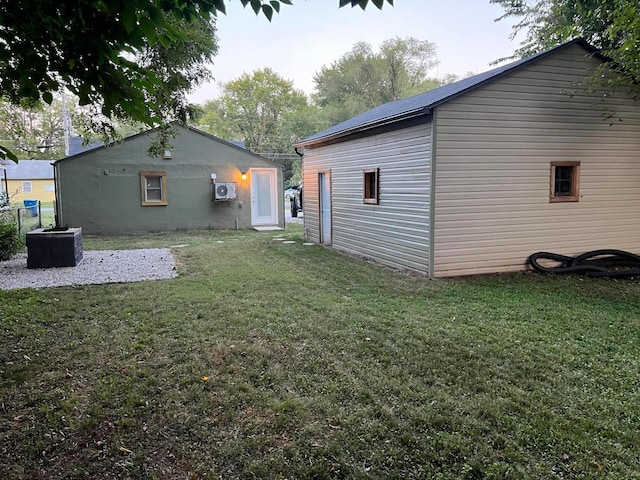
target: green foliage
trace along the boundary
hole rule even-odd
[[[327,109],[325,114],[331,124],[340,122],[384,103],[417,94],[440,85],[438,81],[427,77],[428,71],[438,64],[433,43],[409,37],[404,39],[398,38],[387,40],[382,43],[378,52],[374,52],[368,43],[362,42],[356,43],[351,50],[329,66],[324,66],[314,77],[316,92],[314,99],[319,106]]]
[[[514,27],[514,35],[523,30],[526,34],[526,38],[521,48],[516,51],[516,56],[526,56],[546,50],[566,41],[576,38],[582,38],[602,51],[605,56],[612,60],[607,70],[616,72],[621,65],[627,78],[617,77],[617,81],[622,81],[627,85],[637,84],[640,79],[640,6],[636,0],[539,0],[532,2],[505,0],[491,0],[491,2],[502,6],[505,13],[501,18],[516,18],[517,22]]]
[[[206,102],[202,107],[202,114],[198,121],[198,127],[223,139],[230,141],[243,139],[240,133],[234,124],[225,120],[225,114],[224,105],[221,99],[214,99]]]
[[[278,148],[278,131],[281,123],[287,114],[307,106],[307,100],[303,92],[296,90],[291,82],[281,77],[269,68],[265,68],[249,74],[244,74],[237,79],[231,81],[224,85],[221,100],[223,108],[224,120],[236,126],[248,148],[257,152],[262,152]]]
[[[0,215],[0,261],[8,260],[22,248],[22,240],[16,224],[12,221],[4,219]]]
[[[123,118],[152,127],[176,119],[184,121],[196,112],[186,101],[185,93],[201,79],[195,72],[202,72],[202,61],[211,59],[215,52],[213,37],[200,36],[194,40],[192,25],[197,30],[208,24],[210,32],[213,27],[212,16],[225,12],[226,0],[187,0],[183,1],[147,0],[66,0],[51,2],[36,0],[24,0],[13,2],[3,2],[0,11],[0,94],[17,105],[25,101],[51,103],[57,91],[63,87],[78,97],[81,106],[94,105],[94,114],[105,117],[94,122],[106,137],[113,136],[114,130],[107,119]],[[271,19],[274,12],[279,12],[281,4],[292,5],[291,0],[240,0],[242,4]],[[18,159],[8,146],[0,146],[0,158]],[[184,41],[192,48],[201,50],[194,56],[179,45]],[[376,7],[381,8],[384,2],[380,0],[370,0]],[[368,0],[350,3],[366,7]],[[163,65],[169,65],[174,71],[164,70]],[[182,79],[175,75],[178,70],[183,74]],[[157,63],[161,59],[170,63]],[[181,58],[188,62],[180,64]],[[174,62],[180,66],[173,69]],[[168,74],[172,81],[166,82]]]
[[[18,158],[16,154],[11,151],[11,149],[3,145],[0,145],[0,159],[5,160],[9,160],[13,161],[17,163],[18,162]]]
[[[58,159],[64,157],[64,143],[62,105],[60,98],[56,98],[47,103],[36,101],[24,101],[17,105],[5,100],[0,100],[0,136],[9,148],[21,159]],[[71,111],[75,110],[74,101],[69,102]]]
[[[290,186],[299,186],[302,182],[302,163],[300,157],[292,161],[292,175],[289,180],[289,184],[286,188]]]
[[[283,78],[268,68],[248,73],[223,85],[221,98],[206,103],[203,108],[204,113],[200,120],[199,127],[226,140],[243,140],[248,149],[281,163],[287,171],[286,176],[291,176],[292,161],[298,157],[293,150],[292,144],[326,125],[317,123],[317,109],[309,103],[304,93],[294,88],[292,82]]]
[[[365,9],[369,2],[369,0],[340,0],[340,7],[343,7],[347,5],[351,5],[352,7],[359,6],[363,9]],[[393,6],[393,0],[370,0],[377,8],[381,9],[385,2]]]

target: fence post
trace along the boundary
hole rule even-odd
[[[17,210],[17,216],[18,232],[22,233],[21,220],[21,210],[19,207]]]
[[[38,209],[38,228],[42,228],[42,216],[41,205],[41,201],[39,200],[37,201]]]

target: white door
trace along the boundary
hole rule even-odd
[[[267,169],[255,168],[250,170],[251,178],[251,215],[252,225],[278,225],[277,183],[277,169]]]
[[[320,222],[320,235],[321,243],[329,245],[331,242],[331,203],[330,180],[330,172],[323,172],[319,174]]]

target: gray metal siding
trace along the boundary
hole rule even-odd
[[[640,223],[636,220],[640,204],[640,104],[621,93],[604,97],[600,94],[589,95],[578,85],[598,62],[578,46],[573,46],[438,107],[437,131],[434,250],[435,276],[446,276],[522,270],[529,254],[542,250],[572,255],[599,248],[616,248],[640,253]],[[550,161],[580,161],[580,200],[574,203],[549,203]]]
[[[331,171],[332,243],[334,248],[354,254],[372,258],[395,268],[408,269],[427,274],[429,269],[429,230],[431,126],[427,123],[382,134],[317,148],[306,149],[303,162],[304,186],[304,224],[306,238],[319,243],[318,172]],[[379,168],[379,205],[363,204],[363,169]]]

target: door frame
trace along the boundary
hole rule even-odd
[[[319,241],[321,244],[330,245],[332,244],[332,224],[333,226],[332,217],[331,190],[331,170],[318,172],[318,207],[319,221],[318,225],[319,229]],[[325,200],[328,204],[328,227],[325,223],[323,214],[323,210],[325,206]]]
[[[252,226],[271,225],[279,225],[279,205],[277,200],[278,194],[277,182],[278,172],[276,168],[260,167],[256,167],[254,168],[250,168],[250,173],[251,183],[250,187],[251,203],[251,222]],[[259,219],[258,215],[258,201],[263,199],[258,197],[257,184],[253,182],[255,173],[268,173],[271,175],[270,182],[270,199],[272,215],[268,220]]]

